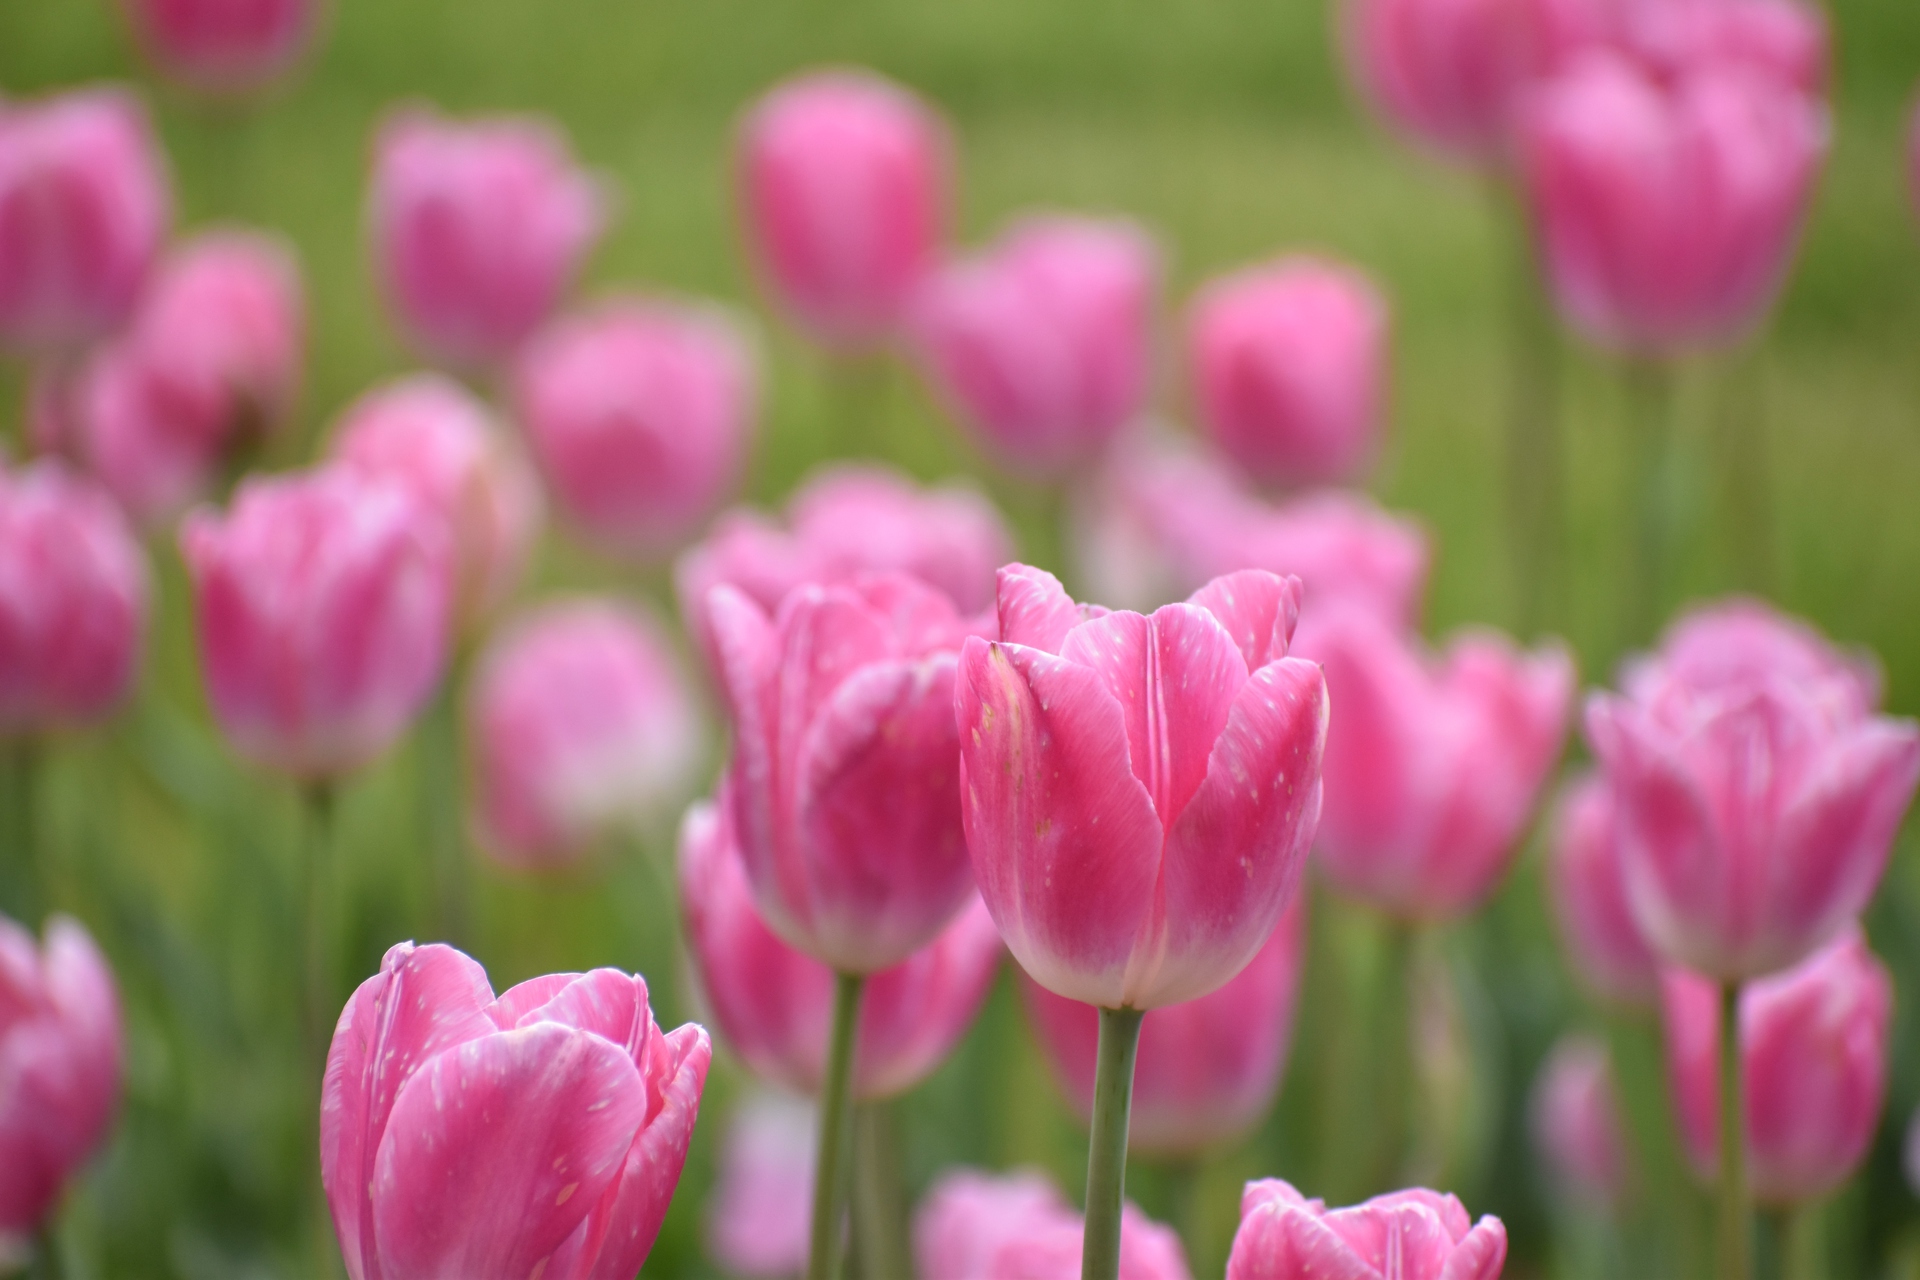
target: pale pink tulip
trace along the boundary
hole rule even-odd
[[[1623,1004],[1652,1006],[1659,993],[1659,963],[1634,918],[1625,883],[1625,867],[1612,797],[1603,778],[1585,772],[1562,792],[1553,824],[1548,876],[1551,900],[1574,971],[1595,995]]]
[[[222,96],[255,91],[286,73],[308,48],[321,22],[320,0],[122,0],[145,55],[172,80],[201,93]]]
[[[1535,1082],[1529,1106],[1533,1142],[1545,1166],[1567,1194],[1582,1203],[1601,1208],[1617,1206],[1626,1193],[1629,1165],[1622,1114],[1605,1041],[1589,1036],[1569,1033],[1554,1045]]]
[[[1030,977],[1056,994],[1105,1008],[1151,1009],[1199,998],[1237,975],[1271,937],[1295,890],[1320,811],[1320,765],[1328,718],[1327,690],[1317,666],[1286,654],[1300,603],[1300,582],[1253,570],[1216,579],[1188,600],[1144,615],[1076,605],[1050,573],[1012,564],[999,572],[1000,643],[968,639],[955,686],[966,835],[981,893],[1013,955]]]
[[[1508,1248],[1505,1228],[1497,1217],[1484,1216],[1475,1224],[1457,1198],[1423,1189],[1397,1191],[1349,1208],[1328,1210],[1320,1200],[1307,1200],[1285,1181],[1269,1179],[1247,1183],[1242,1199],[1241,1222],[1227,1266],[1227,1280],[1499,1280]]]
[[[1026,1172],[997,1176],[960,1168],[944,1174],[934,1183],[915,1215],[913,1236],[920,1280],[1073,1280],[1081,1275],[1082,1221],[1042,1174]],[[1120,1280],[1191,1280],[1178,1235],[1126,1203],[1122,1211],[1119,1271]]]
[[[1840,649],[1805,622],[1784,614],[1760,600],[1735,597],[1689,610],[1664,631],[1657,653],[1632,657],[1622,665],[1621,686],[1636,701],[1650,706],[1668,697],[1723,696],[1776,678],[1806,687],[1819,685],[1853,712],[1869,715],[1880,706],[1882,677],[1877,661],[1869,652]]]
[[[630,1280],[649,1253],[680,1177],[712,1052],[706,1032],[693,1023],[664,1035],[652,1018],[644,979],[609,969],[534,978],[495,998],[484,969],[452,947],[403,943],[389,950],[378,973],[359,986],[340,1016],[327,1061],[320,1118],[322,1180],[350,1280],[426,1280],[454,1276],[540,1276]]]
[[[771,1280],[800,1276],[807,1262],[818,1119],[814,1107],[805,1101],[759,1090],[740,1103],[731,1115],[720,1152],[717,1178],[705,1210],[707,1253],[730,1275]]]

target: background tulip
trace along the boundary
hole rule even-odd
[[[1547,878],[1551,899],[1575,973],[1601,998],[1625,1004],[1651,1005],[1659,994],[1659,962],[1646,941],[1632,912],[1625,882],[1625,868],[1611,794],[1603,779],[1589,772],[1570,783],[1561,796],[1553,822]]]
[[[963,1169],[947,1172],[934,1184],[914,1216],[914,1250],[921,1280],[989,1280],[1017,1276],[1027,1280],[1073,1280],[1081,1274],[1081,1220],[1041,1174],[1026,1172],[998,1176]],[[1123,1215],[1119,1276],[1124,1280],[1190,1280],[1185,1256],[1177,1235],[1128,1204]]]
[[[1726,67],[1767,77],[1812,96],[1826,91],[1830,63],[1827,23],[1821,9],[1797,0],[1637,0],[1619,7],[1620,43],[1639,61],[1666,76],[1677,76],[1702,66]]]
[[[1242,1198],[1241,1221],[1227,1268],[1226,1280],[1316,1280],[1323,1276],[1351,1277],[1355,1280],[1499,1280],[1507,1250],[1506,1230],[1498,1218],[1485,1215],[1475,1224],[1457,1198],[1422,1189],[1398,1191],[1349,1208],[1328,1210],[1320,1200],[1307,1200],[1285,1181],[1270,1179],[1248,1183]]]
[[[731,1275],[772,1280],[800,1275],[806,1265],[816,1118],[813,1106],[777,1093],[763,1091],[748,1095],[733,1111],[720,1151],[718,1176],[705,1210],[708,1253]]]
[[[1530,1104],[1532,1134],[1535,1147],[1548,1170],[1577,1201],[1602,1208],[1618,1205],[1626,1193],[1629,1159],[1619,1101],[1605,1041],[1572,1032],[1555,1044],[1535,1081]]]
[[[319,0],[124,0],[125,10],[145,53],[167,76],[199,92],[220,95],[242,93],[259,88],[284,74],[304,53],[320,22]]]
[[[1621,686],[1636,703],[1653,706],[1680,699],[1737,697],[1742,691],[1777,680],[1805,687],[1820,686],[1823,696],[1834,699],[1842,713],[1864,715],[1879,709],[1882,677],[1872,655],[1847,651],[1832,644],[1809,625],[1752,598],[1736,597],[1687,611],[1666,630],[1656,653],[1632,657],[1622,665]]]

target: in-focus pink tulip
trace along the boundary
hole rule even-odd
[[[1855,929],[1792,970],[1748,985],[1741,992],[1739,1015],[1747,1157],[1754,1198],[1765,1204],[1792,1205],[1819,1198],[1842,1185],[1866,1157],[1886,1099],[1892,1007],[1891,977]],[[1679,969],[1666,972],[1663,995],[1670,1083],[1684,1145],[1697,1172],[1710,1181],[1718,1169],[1720,1029],[1718,992],[1711,981]]]
[[[321,21],[319,0],[124,0],[124,6],[144,53],[169,78],[200,93],[224,96],[257,90],[286,73],[307,49]]]
[[[1240,1225],[1227,1266],[1226,1280],[1452,1280],[1498,1280],[1504,1266],[1508,1239],[1502,1221],[1488,1214],[1475,1223],[1457,1198],[1423,1189],[1397,1191],[1349,1208],[1328,1210],[1320,1200],[1307,1200],[1283,1180],[1267,1179],[1248,1183],[1243,1194]]]
[[[1320,763],[1327,732],[1328,695],[1318,666],[1286,655],[1299,608],[1300,582],[1253,570],[1216,579],[1187,601],[1143,615],[1074,604],[1050,573],[1012,564],[999,572],[1000,643],[968,639],[953,694],[960,732],[960,780],[967,839],[981,893],[1013,955],[1030,977],[1055,994],[1105,1008],[1153,1009],[1202,997],[1238,974],[1271,937],[1295,890],[1320,811]]]
[[[423,507],[445,522],[455,555],[457,615],[462,624],[473,625],[504,603],[519,584],[542,522],[543,508],[539,485],[516,441],[495,420],[485,403],[452,379],[438,374],[418,374],[392,381],[367,392],[348,409],[333,433],[331,455],[361,476],[392,481],[408,489]]]
[[[962,831],[953,684],[958,648],[971,631],[946,596],[904,574],[860,577],[847,585],[804,585],[789,593],[773,616],[735,587],[720,585],[709,593],[705,609],[735,736],[725,799],[757,906],[770,928],[788,943],[844,974],[873,974],[899,964],[934,939],[966,904],[974,880]]]
[[[1195,1000],[1151,1010],[1143,1018],[1135,1067],[1128,1144],[1131,1152],[1185,1158],[1247,1135],[1260,1123],[1276,1097],[1288,1049],[1303,960],[1304,912],[1297,898],[1272,936],[1242,971],[1218,989]],[[1028,979],[1021,984],[1031,1025],[1057,1080],[1084,1123],[1092,1116],[1099,1018],[1094,1007],[1055,995]]]
[[[1629,1163],[1620,1104],[1605,1042],[1591,1036],[1575,1033],[1563,1036],[1550,1053],[1534,1085],[1530,1103],[1532,1138],[1542,1161],[1566,1193],[1579,1202],[1601,1208],[1617,1206],[1626,1193]]]
[[[718,308],[636,296],[615,300],[584,314],[562,319],[535,339],[516,362],[514,408],[552,491],[569,520],[595,541],[623,554],[649,556],[669,550],[692,535],[737,482],[748,451],[757,409],[757,373],[752,350],[735,324]]]
[[[1795,88],[1739,68],[1709,64],[1664,85],[1626,59],[1594,56],[1532,97],[1522,119],[1520,153],[1528,197],[1542,242],[1546,272],[1563,315],[1588,338],[1604,346],[1640,354],[1662,355],[1726,345],[1750,331],[1770,309],[1785,279],[1830,137],[1824,106]]]
[[[681,899],[688,951],[699,990],[722,1042],[763,1079],[805,1095],[817,1095],[825,1069],[834,991],[834,973],[824,964],[787,945],[771,932],[757,910],[725,807],[702,802],[689,809],[681,829],[679,856]],[[975,899],[933,941],[899,964],[874,974],[862,989],[851,1091],[856,1098],[891,1097],[914,1087],[944,1061],[975,1020],[999,966],[1003,947],[986,909]]]
[[[1024,470],[1056,475],[1098,456],[1119,429],[1140,414],[1148,394],[1159,255],[1149,235],[1129,222],[1046,215],[1018,222],[980,257],[948,265],[930,279],[916,306],[914,328],[921,364],[957,418],[995,455]]]
[[[961,1168],[940,1176],[914,1215],[913,1237],[919,1280],[1074,1280],[1081,1275],[1083,1223],[1044,1176],[1030,1171],[998,1176]],[[1191,1280],[1178,1235],[1126,1202],[1122,1211],[1119,1272],[1120,1280]]]
[[[137,675],[148,607],[149,583],[145,557],[131,530],[106,494],[52,461],[42,461],[12,473],[0,467],[0,735],[35,731],[63,723],[94,721],[110,714],[127,695]]]
[[[1553,822],[1548,877],[1551,900],[1574,971],[1594,994],[1615,1003],[1652,1006],[1659,994],[1660,965],[1634,917],[1625,882],[1625,868],[1612,796],[1603,778],[1587,772],[1568,785],[1561,796]]]
[[[758,1280],[782,1280],[801,1275],[807,1263],[818,1118],[814,1107],[805,1101],[767,1091],[757,1091],[739,1103],[730,1118],[720,1151],[717,1178],[705,1211],[707,1252],[728,1274]]]
[[[68,92],[37,101],[0,102],[0,345],[31,351],[70,351],[105,335],[128,319],[169,228],[171,198],[163,160],[142,107],[131,95],[113,88]]]
[[[1639,62],[1666,77],[1678,78],[1704,66],[1730,68],[1767,77],[1812,96],[1826,92],[1830,58],[1827,20],[1820,8],[1797,0],[1630,0],[1620,5],[1618,43]]]
[[[863,69],[806,74],[778,86],[762,99],[744,121],[738,143],[737,180],[750,249],[774,300],[818,340],[834,348],[873,346],[895,332],[915,288],[935,264],[945,229],[950,182],[950,146],[944,124],[930,108],[903,87]]]
[[[378,133],[368,221],[375,265],[387,302],[410,342],[425,354],[453,365],[476,367],[499,363],[542,324],[558,305],[605,223],[601,194],[595,181],[575,164],[560,128],[543,118],[503,116],[457,122],[421,108],[406,108],[389,117]]]
[[[63,1189],[106,1138],[120,1101],[123,1053],[121,1010],[111,969],[85,929],[73,919],[56,915],[46,923],[44,948],[38,947],[31,933],[0,915],[0,1258],[8,1255],[11,1246],[27,1246],[46,1222]]]
[[[578,861],[598,839],[622,832],[644,833],[681,799],[704,755],[705,731],[685,674],[658,627],[643,612],[609,600],[580,599],[546,605],[509,626],[489,644],[466,695],[479,846],[510,867],[556,866]]]
[[[181,546],[193,587],[201,666],[214,716],[237,751],[250,760],[301,778],[327,777],[351,770],[392,745],[425,703],[440,677],[447,654],[454,560],[442,525],[403,487],[362,477],[336,465],[314,471],[245,481],[225,516],[205,509],[190,513],[181,528]]]
[[[1296,256],[1242,271],[1212,283],[1200,294],[1189,323],[1189,357],[1200,422],[1214,443],[1254,479],[1266,484],[1301,485],[1358,480],[1375,452],[1387,377],[1388,310],[1381,294],[1359,270],[1327,260]]]
[[[1343,607],[1310,614],[1297,637],[1295,651],[1320,663],[1337,713],[1329,730],[1325,761],[1325,795],[1317,846],[1318,865],[1337,888],[1397,917],[1416,920],[1446,919],[1471,911],[1491,893],[1517,851],[1541,789],[1562,753],[1576,677],[1570,654],[1556,643],[1526,654],[1495,632],[1470,632],[1455,638],[1443,656],[1428,655],[1417,638],[1398,632],[1367,611]]]
[[[322,1179],[350,1280],[429,1280],[452,1276],[546,1276],[609,1280],[634,1276],[650,1251],[681,1174],[711,1056],[707,1034],[693,1023],[665,1035],[652,1018],[644,979],[609,969],[534,978],[495,998],[483,968],[450,946],[399,944],[389,950],[378,973],[359,986],[340,1016],[328,1057],[320,1116]]]

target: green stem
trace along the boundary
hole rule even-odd
[[[854,1119],[855,1135],[853,1230],[861,1276],[871,1280],[912,1274],[912,1264],[906,1232],[905,1211],[899,1192],[902,1181],[891,1105],[885,1100],[876,1100],[856,1105]]]
[[[1669,562],[1674,552],[1674,517],[1671,473],[1674,462],[1672,454],[1673,370],[1654,359],[1630,364],[1626,374],[1635,461],[1629,472],[1635,536],[1629,593],[1622,615],[1627,623],[1626,648],[1649,642],[1664,610]]]
[[[420,750],[422,817],[430,853],[434,899],[433,931],[438,938],[460,948],[469,947],[470,897],[462,822],[465,811],[461,793],[459,720],[455,690],[460,686],[461,661],[455,660],[424,721]]]
[[[1721,455],[1719,470],[1724,479],[1725,537],[1735,580],[1742,589],[1767,595],[1775,580],[1771,450],[1764,412],[1764,363],[1758,352],[1750,359],[1727,362],[1722,368],[1718,387],[1717,434]]]
[[[1413,995],[1418,932],[1413,925],[1397,919],[1385,918],[1380,969],[1376,974],[1375,1107],[1372,1129],[1376,1139],[1375,1160],[1365,1195],[1377,1194],[1399,1186],[1402,1167],[1410,1152],[1410,1131],[1418,1121],[1411,1104],[1421,1088],[1421,1073],[1413,1031],[1414,1014]]]
[[[1739,1028],[1739,982],[1730,980],[1722,985],[1720,995],[1720,1048],[1719,1210],[1718,1225],[1719,1280],[1752,1280],[1752,1225],[1745,1164],[1744,1115]]]
[[[0,913],[12,916],[30,930],[34,929],[45,906],[38,798],[43,748],[37,738],[28,736],[6,745],[5,774],[10,793],[5,798],[5,810],[11,817],[6,833],[8,846],[0,855]]]
[[[1099,1030],[1089,1152],[1081,1280],[1116,1280],[1120,1266],[1121,1224],[1133,1078],[1143,1012],[1136,1009],[1100,1009]]]
[[[1509,182],[1496,179],[1490,186],[1507,255],[1508,387],[1505,409],[1505,463],[1507,535],[1515,585],[1519,634],[1528,635],[1550,624],[1557,602],[1550,598],[1558,581],[1562,546],[1563,468],[1560,421],[1560,347],[1557,323],[1540,274],[1531,224]]]
[[[1785,1280],[1825,1280],[1826,1271],[1822,1241],[1822,1205],[1816,1201],[1797,1205],[1783,1212],[1783,1260],[1782,1275]]]
[[[820,1099],[820,1124],[812,1212],[811,1238],[806,1280],[834,1280],[838,1273],[838,1255],[845,1207],[851,1139],[851,1089],[855,1039],[863,980],[862,975],[837,974],[827,1068]]]
[[[1172,1183],[1172,1221],[1185,1243],[1188,1257],[1196,1274],[1209,1274],[1220,1269],[1210,1250],[1208,1207],[1202,1192],[1206,1166],[1204,1154],[1195,1154],[1177,1162],[1169,1170]]]
[[[329,782],[317,781],[304,788],[300,878],[300,925],[302,933],[302,981],[301,990],[303,1057],[308,1071],[323,1072],[331,1038],[327,924],[334,792]]]
[[[51,1222],[36,1235],[30,1280],[63,1280],[65,1269],[56,1233]]]

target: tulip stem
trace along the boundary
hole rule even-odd
[[[1744,1115],[1739,1028],[1739,982],[1730,980],[1721,986],[1720,1001],[1719,1236],[1719,1280],[1752,1280],[1752,1225],[1745,1164]]]
[[[13,817],[6,834],[10,846],[0,857],[0,901],[0,913],[10,914],[31,930],[47,905],[41,900],[44,894],[43,855],[40,845],[38,796],[43,748],[37,739],[28,735],[7,747],[4,759],[9,793],[5,798],[5,810]]]
[[[860,1275],[866,1280],[912,1275],[910,1252],[904,1233],[904,1207],[900,1199],[901,1173],[891,1105],[884,1099],[857,1104],[854,1117],[855,1139],[852,1218]]]
[[[1134,1072],[1143,1014],[1143,1010],[1102,1008],[1099,1012],[1099,1029],[1088,1166],[1081,1280],[1115,1280],[1119,1274],[1126,1157]]]
[[[807,1280],[835,1280],[839,1271],[839,1253],[845,1210],[852,1141],[851,1089],[857,1020],[864,979],[860,974],[837,974],[826,1075],[822,1083],[819,1132]]]
[[[1746,360],[1727,360],[1720,373],[1716,419],[1726,521],[1725,535],[1735,584],[1742,589],[1768,595],[1775,580],[1771,453],[1765,415],[1763,352]]]
[[[334,794],[331,785],[323,780],[310,783],[303,791],[304,829],[301,844],[301,928],[303,937],[302,1010],[303,1056],[309,1070],[323,1070],[330,1040],[327,1022],[329,1013],[326,923],[330,849]]]
[[[31,1280],[63,1280],[65,1270],[56,1233],[51,1222],[38,1232],[35,1239]]]
[[[456,947],[469,948],[469,893],[461,823],[464,810],[461,794],[459,720],[454,691],[460,686],[464,663],[456,658],[426,717],[420,741],[421,797],[424,807],[423,817],[431,858],[435,909],[434,930],[440,939]]]
[[[1672,422],[1674,394],[1672,369],[1657,360],[1639,360],[1628,366],[1626,376],[1635,462],[1629,470],[1635,535],[1628,599],[1623,614],[1628,626],[1625,648],[1648,643],[1664,608],[1666,579],[1674,547],[1674,496]]]
[[[1516,592],[1517,633],[1525,636],[1551,624],[1555,601],[1548,599],[1557,581],[1561,549],[1562,465],[1559,415],[1560,351],[1556,322],[1539,271],[1532,226],[1510,181],[1496,180],[1490,185],[1508,261],[1506,286],[1509,330],[1507,402],[1505,406],[1508,541]]]
[[[1782,1261],[1781,1274],[1785,1280],[1825,1280],[1826,1274],[1821,1238],[1822,1208],[1818,1201],[1795,1205],[1782,1213]]]

